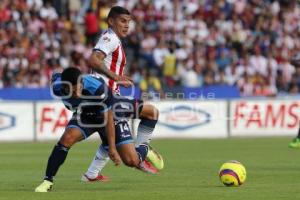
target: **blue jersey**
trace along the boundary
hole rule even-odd
[[[76,98],[66,97],[62,90],[63,84],[61,80],[61,73],[57,73],[52,75],[51,83],[52,90],[55,95],[62,98],[62,101],[67,108],[72,111],[82,115],[98,115],[110,109],[113,103],[113,99],[112,92],[108,88],[103,79],[99,78],[89,75],[83,75],[82,81],[83,87],[82,93],[82,97]]]

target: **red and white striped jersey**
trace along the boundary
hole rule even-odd
[[[102,51],[106,56],[104,60],[104,65],[110,70],[118,75],[123,75],[123,72],[126,61],[125,53],[121,42],[119,38],[112,29],[109,28],[108,30],[103,33],[100,37],[93,50],[96,51]],[[96,76],[101,76],[112,91],[118,94],[120,93],[119,88],[115,82],[104,75],[94,72],[93,74]]]

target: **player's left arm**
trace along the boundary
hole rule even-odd
[[[89,63],[95,71],[106,76],[110,79],[115,80],[117,79],[117,75],[113,72],[104,66],[104,59],[106,56],[106,55],[103,51],[99,50],[97,51],[93,51],[89,59]]]
[[[118,48],[119,44],[119,40],[107,34],[101,35],[97,43],[94,48],[92,53],[89,59],[89,63],[92,68],[97,72],[104,75],[110,79],[115,81],[120,85],[127,87],[132,86],[133,82],[131,78],[127,76],[119,75],[104,66],[104,60],[106,56],[113,53]]]
[[[107,137],[109,148],[109,156],[111,159],[115,164],[115,165],[119,165],[121,163],[121,159],[117,151],[115,143],[116,143],[115,138],[115,133],[114,114],[112,108],[114,100],[113,95],[111,91],[105,84],[105,83],[101,81],[102,83],[102,85],[97,89],[96,94],[99,97],[104,95],[105,96],[104,99],[99,99],[106,108],[108,110],[104,113],[106,118],[105,130],[106,130]]]
[[[104,59],[106,56],[104,52],[100,51],[93,51],[93,52],[89,59],[89,63],[95,71],[101,74],[103,74],[110,79],[111,79],[117,82],[117,84],[122,85],[126,87],[132,86],[133,84],[133,80],[128,76],[122,75],[118,75],[109,69],[104,66]]]

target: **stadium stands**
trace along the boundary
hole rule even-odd
[[[162,94],[171,88],[178,88],[182,91],[187,91],[187,88],[196,88],[216,86],[220,85],[224,88],[237,88],[241,96],[271,96],[299,93],[300,71],[288,62],[290,57],[300,50],[300,7],[298,1],[276,0],[166,0],[140,1],[134,0],[120,1],[72,0],[61,1],[23,0],[3,0],[0,7],[0,88],[12,87],[21,88],[44,88],[48,86],[52,72],[70,66],[78,67],[85,73],[89,73],[88,60],[98,33],[107,28],[105,17],[109,8],[115,3],[127,7],[132,13],[133,19],[130,36],[123,42],[126,47],[128,72],[142,92],[153,91]]]

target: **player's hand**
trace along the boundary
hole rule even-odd
[[[116,83],[119,85],[121,85],[125,87],[129,87],[133,85],[133,80],[129,77],[124,75],[122,76],[117,75],[114,79],[115,79]]]
[[[115,164],[117,166],[121,164],[121,159],[116,149],[115,148],[113,149],[110,148],[108,154],[110,158]]]

